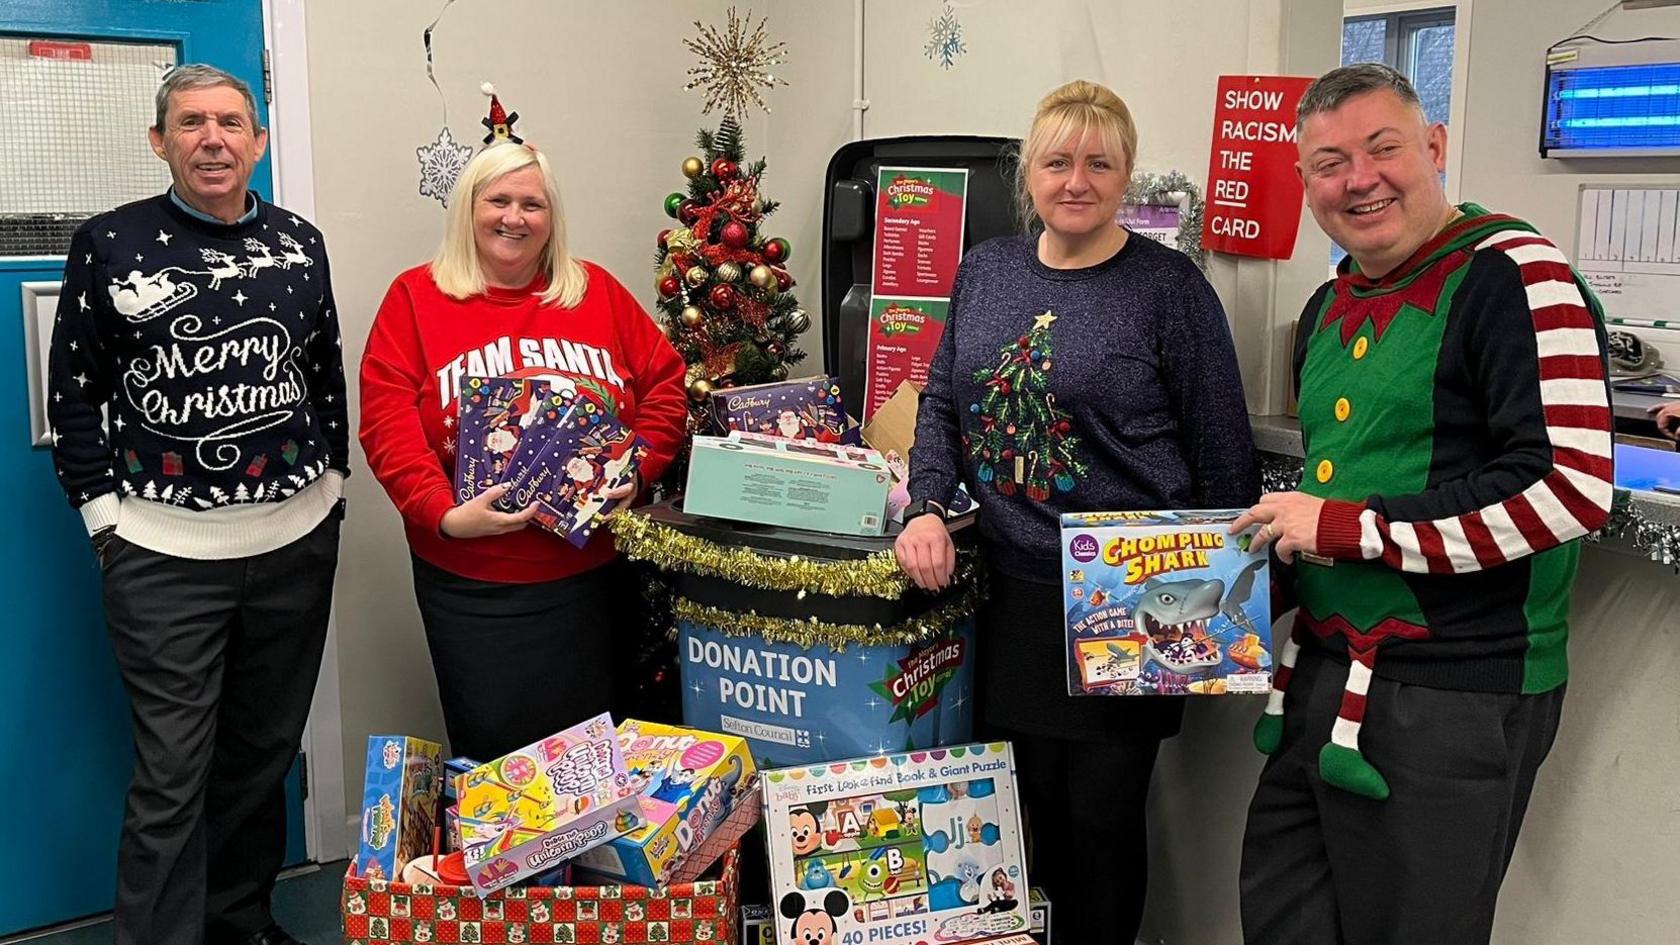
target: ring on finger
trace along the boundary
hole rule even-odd
[[[1268,522],[1261,527],[1261,534],[1265,539],[1269,541],[1275,538],[1276,532],[1272,523]]]

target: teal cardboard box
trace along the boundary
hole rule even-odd
[[[861,447],[781,439],[737,432],[728,437],[694,436],[684,503],[685,512],[719,518],[842,534],[873,536],[884,532],[886,501],[892,478],[879,452]]]

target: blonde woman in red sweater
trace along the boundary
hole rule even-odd
[[[536,376],[564,389],[586,388],[649,444],[641,482],[656,480],[675,455],[685,434],[684,362],[635,298],[604,268],[570,256],[556,182],[543,154],[507,142],[484,149],[468,163],[452,193],[441,246],[433,259],[396,277],[374,319],[361,369],[361,441],[373,472],[402,514],[413,561],[414,583],[453,752],[488,761],[608,708],[623,632],[614,615],[622,612],[611,536],[601,529],[581,550],[529,524],[534,506],[510,513],[495,509],[500,487],[457,505],[452,482],[457,450],[456,405],[461,383],[467,376]],[[626,486],[614,497],[626,497],[638,487]]]

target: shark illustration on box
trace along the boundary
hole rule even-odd
[[[1272,663],[1267,644],[1271,619],[1266,554],[1249,549],[1252,533],[1226,534],[1241,510],[1064,514],[1062,520],[1063,576],[1070,694],[1111,695],[1269,693]]]

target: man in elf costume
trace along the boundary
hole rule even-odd
[[[1262,524],[1258,541],[1275,545],[1280,603],[1300,608],[1255,740],[1270,756],[1250,807],[1241,871],[1243,925],[1248,943],[1485,943],[1490,937],[1497,895],[1536,775],[1557,731],[1566,679],[1567,610],[1582,537],[1606,523],[1612,496],[1612,446],[1605,338],[1598,304],[1558,249],[1525,222],[1472,205],[1450,206],[1441,189],[1447,130],[1428,121],[1408,80],[1383,65],[1336,69],[1313,83],[1298,107],[1299,171],[1314,218],[1349,254],[1339,273],[1308,300],[1298,330],[1294,357],[1306,464],[1300,491],[1267,495],[1234,525]]]

